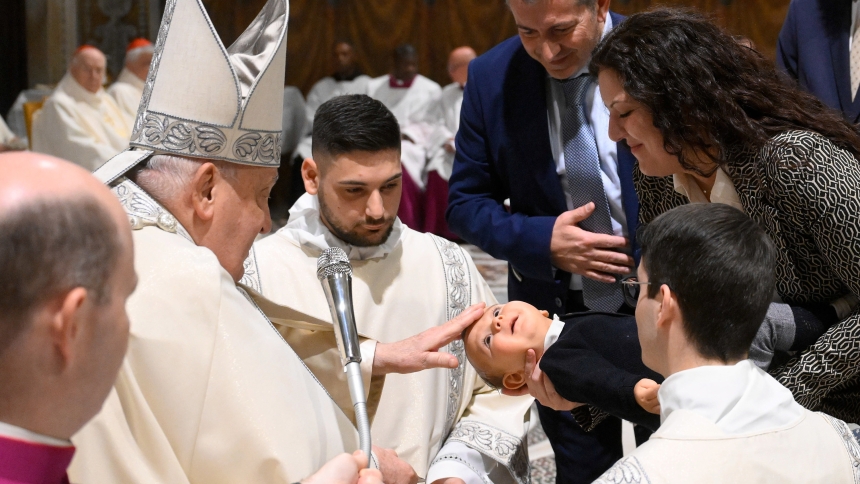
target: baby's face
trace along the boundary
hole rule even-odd
[[[545,337],[551,323],[547,311],[540,311],[528,303],[515,301],[502,305],[489,306],[482,317],[467,330],[464,338],[465,346],[470,362],[479,370],[489,375],[502,376],[524,374],[527,349],[534,349],[537,359],[542,355]],[[516,384],[520,380],[504,378],[504,386],[518,388],[522,383]]]

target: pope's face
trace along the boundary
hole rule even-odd
[[[506,388],[513,389],[519,388],[525,382],[521,379],[524,371],[527,351],[533,349],[538,359],[543,353],[546,334],[552,322],[545,311],[540,311],[528,303],[516,301],[500,305],[488,307],[483,316],[467,330],[464,338],[466,350],[471,363],[485,374],[502,378],[503,384]]]
[[[609,112],[609,136],[614,142],[626,141],[639,163],[640,170],[646,175],[660,177],[683,173],[684,169],[680,164],[678,157],[667,152],[664,145],[664,136],[654,124],[652,114],[647,107],[630,97],[624,89],[619,76],[614,69],[602,69],[598,77],[600,94]]]
[[[558,79],[567,79],[585,66],[601,37],[608,10],[609,0],[597,0],[595,7],[581,6],[579,0],[539,0],[529,3],[522,0],[510,0],[510,7],[514,17],[523,46],[530,56],[539,62],[547,71],[551,77]]]
[[[278,177],[277,168],[242,166],[236,165],[235,181],[219,176],[213,188],[213,198],[216,206],[211,229],[212,235],[209,239],[211,243],[207,245],[217,256],[221,264],[231,275],[237,283],[244,275],[244,262],[257,235],[269,233],[272,224],[268,204],[269,195]]]
[[[307,186],[309,193],[318,195],[323,223],[339,238],[352,245],[363,247],[380,245],[388,239],[396,219],[402,192],[402,175],[399,150],[386,150],[379,152],[352,152],[340,155],[330,162],[318,177],[318,186]]]

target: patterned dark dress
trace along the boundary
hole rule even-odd
[[[776,276],[777,293],[787,303],[829,302],[850,292],[860,296],[860,163],[852,155],[816,133],[805,131],[788,131],[776,136],[760,150],[739,150],[730,154],[728,164],[722,167],[733,183],[745,212],[765,229],[777,247]],[[849,316],[833,326],[810,347],[782,365],[771,368],[769,372],[793,393],[796,400],[807,409],[824,412],[844,421],[860,423],[860,307]],[[644,225],[672,208],[689,203],[688,199],[675,191],[672,177],[647,177],[640,172],[637,164],[634,170],[634,181],[640,201],[640,223]],[[574,418],[589,431],[607,416],[596,408],[580,407],[573,411]]]

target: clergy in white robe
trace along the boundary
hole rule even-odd
[[[26,145],[10,130],[1,116],[0,117],[0,153],[5,151],[26,149]]]
[[[427,157],[424,141],[430,130],[425,126],[414,126],[411,120],[422,118],[433,98],[441,93],[441,87],[435,82],[418,73],[417,64],[417,54],[413,46],[405,44],[395,48],[393,59],[393,69],[391,74],[372,79],[368,84],[368,94],[381,102],[395,115],[403,132],[401,155],[404,170],[403,193],[403,202],[398,214],[406,225],[416,230],[422,230],[424,223],[424,193],[426,182],[424,175]]]
[[[463,98],[464,89],[468,76],[468,65],[477,55],[471,47],[464,46],[453,50],[448,58],[448,70],[453,82],[443,88],[439,96],[431,101],[421,122],[430,126],[430,133],[424,142],[427,154],[424,220],[423,230],[453,240],[459,240],[458,236],[449,230],[445,217],[448,194],[448,181],[450,177],[456,152],[454,140],[459,128],[460,114]]]
[[[380,341],[393,341],[439,326],[471,304],[482,301],[495,304],[494,296],[464,249],[444,239],[407,228],[395,216],[400,196],[399,132],[395,118],[381,104],[362,95],[336,98],[321,106],[315,120],[314,160],[306,160],[302,172],[308,192],[291,208],[289,225],[255,244],[242,282],[261,291],[267,298],[320,319],[328,318],[328,305],[316,279],[317,258],[328,246],[344,248],[352,263],[352,293],[358,331]],[[429,482],[455,476],[469,483],[492,482],[528,482],[528,469],[524,431],[531,398],[505,397],[486,386],[466,360],[461,340],[445,348],[460,359],[457,368],[388,376],[372,429],[375,444],[393,448]],[[368,137],[360,150],[343,152],[358,130]]]
[[[127,119],[111,96],[101,87],[105,70],[105,56],[93,46],[84,46],[77,51],[67,72],[54,91],[34,117],[32,129],[32,150],[69,160],[89,170],[94,170],[107,160],[128,147],[130,133]]]
[[[707,483],[748,482],[853,484],[860,480],[860,445],[843,422],[822,413],[808,411],[795,401],[791,392],[747,358],[748,351],[770,304],[775,286],[776,247],[761,227],[741,211],[723,203],[685,205],[666,212],[646,226],[639,236],[642,256],[636,279],[628,287],[638,287],[636,318],[643,363],[666,378],[657,392],[637,386],[632,391],[637,401],[646,403],[658,398],[661,426],[648,441],[608,470],[597,483],[645,483],[656,484],[686,482]]]
[[[134,40],[128,45],[123,68],[116,80],[107,90],[114,99],[127,118],[130,131],[136,116],[144,88],[144,84],[148,73],[154,49],[152,43],[145,39],[140,38]]]
[[[336,96],[352,94],[366,94],[370,77],[362,73],[358,66],[354,47],[349,41],[339,40],[334,44],[333,55],[335,73],[331,76],[326,76],[313,85],[306,99],[306,110],[308,134],[299,145],[296,153],[302,160],[312,156],[310,131],[316,111],[320,105]]]

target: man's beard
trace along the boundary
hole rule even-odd
[[[318,199],[320,207],[320,215],[328,228],[336,237],[353,246],[358,247],[369,247],[378,246],[386,242],[390,236],[393,230],[394,220],[390,219],[366,221],[371,224],[382,223],[387,223],[388,227],[380,240],[373,240],[379,233],[375,234],[373,239],[359,235],[356,233],[339,225],[336,221],[336,219],[325,203],[322,194],[322,189],[318,193]]]

